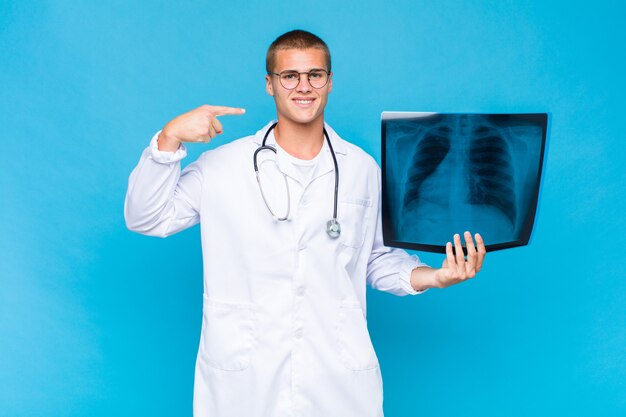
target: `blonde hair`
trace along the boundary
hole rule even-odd
[[[329,48],[323,40],[317,36],[309,32],[302,30],[293,30],[278,37],[270,46],[266,55],[266,72],[272,72],[275,66],[276,52],[280,50],[293,49],[301,49],[301,50],[310,48],[319,49],[323,51],[326,57],[327,71],[331,72],[331,60]]]

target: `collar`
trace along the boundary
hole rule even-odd
[[[326,123],[323,124],[328,134],[331,143],[336,155],[342,154],[346,156],[348,149],[346,142]],[[253,142],[259,147],[267,130],[277,121],[273,120],[266,125],[260,130],[255,133],[252,138]],[[276,144],[273,130],[267,138],[266,145]],[[330,152],[328,146],[323,146],[322,151]],[[324,142],[326,145],[326,141],[324,137]]]
[[[266,145],[273,145],[278,151],[276,161],[280,170],[286,175],[298,183],[301,181],[301,176],[289,159],[286,155],[286,152],[276,146],[276,142],[273,131],[267,136]],[[327,141],[325,139],[320,153],[320,157],[313,175],[311,181],[323,175],[334,172],[334,166]],[[346,142],[338,136],[334,130],[329,125],[324,124],[339,164],[339,155],[347,155],[347,150]],[[256,133],[251,139],[257,146],[261,146],[264,136],[267,131],[275,121],[272,121]],[[265,159],[273,157],[271,151],[260,153],[258,159],[259,163]]]

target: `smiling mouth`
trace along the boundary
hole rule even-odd
[[[293,99],[293,102],[298,105],[301,106],[308,106],[312,104],[315,99],[313,98],[308,98],[306,99]]]

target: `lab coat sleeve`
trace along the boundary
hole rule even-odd
[[[181,144],[180,148],[175,152],[159,151],[157,143],[159,132],[151,140],[149,147],[144,150],[138,164],[130,175],[124,208],[126,224],[130,230],[150,236],[166,237],[199,223],[200,201],[202,185],[202,177],[199,161],[192,163],[181,172],[181,160],[187,155],[185,147]]]
[[[414,255],[410,255],[402,249],[388,247],[384,245],[382,231],[381,202],[379,198],[376,216],[376,229],[371,252],[369,257],[367,269],[367,281],[372,288],[401,296],[406,295],[413,295],[422,293],[426,290],[417,291],[412,287],[410,281],[411,273],[414,268],[427,265]],[[379,195],[380,197],[380,171],[378,171]]]

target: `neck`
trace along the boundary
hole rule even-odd
[[[299,159],[309,160],[317,156],[323,145],[324,139],[323,128],[324,130],[323,116],[309,123],[305,124],[294,123],[283,119],[279,116],[279,120],[274,132],[275,139],[282,149],[291,155]]]

